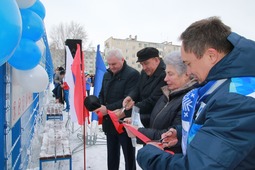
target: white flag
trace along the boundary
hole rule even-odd
[[[70,112],[72,122],[77,122],[77,118],[74,106],[74,81],[72,72],[71,68],[72,62],[73,64],[73,59],[72,55],[68,46],[66,46],[66,71],[65,80],[69,86],[70,87],[69,92],[69,99],[70,107],[69,114]]]

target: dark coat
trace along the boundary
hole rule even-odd
[[[137,87],[128,95],[136,102],[136,106],[140,108],[140,114],[141,120],[144,126],[147,127],[149,126],[150,117],[152,110],[155,105],[157,101],[162,95],[161,87],[165,86],[167,84],[164,82],[165,74],[165,65],[162,60],[163,59],[160,59],[160,63],[153,75],[149,77],[143,70],[141,74]]]
[[[167,131],[172,127],[177,125],[181,125],[181,117],[182,99],[185,94],[193,88],[194,83],[195,85],[195,81],[190,81],[184,88],[174,91],[170,93],[167,86],[166,86],[162,88],[163,94],[157,102],[151,114],[150,120],[150,124],[149,128],[139,128],[138,130],[152,140],[156,140],[161,139],[161,135]],[[176,153],[180,153],[181,151],[181,146],[179,145],[176,147],[170,149]],[[140,139],[136,141],[140,142]]]
[[[177,154],[173,155],[161,151],[152,146],[147,146],[140,150],[137,157],[139,165],[144,169],[205,169],[230,170],[235,169],[246,170],[255,169],[255,163],[254,159],[255,155],[255,94],[255,42],[244,38],[232,32],[228,37],[228,40],[233,44],[234,49],[228,54],[211,69],[204,83],[213,80],[228,79],[215,90],[215,91],[208,96],[204,102],[206,104],[196,120],[193,123],[201,125],[201,126],[188,146],[186,151],[187,155]],[[249,77],[250,82],[244,82],[243,79],[235,79],[239,77]],[[179,133],[181,133],[181,129],[177,128]]]
[[[100,90],[99,99],[101,104],[106,106],[107,109],[112,111],[118,109],[122,108],[122,104],[123,100],[130,92],[134,88],[135,88],[138,81],[139,76],[139,72],[133,68],[129,66],[128,66],[125,61],[124,64],[121,70],[116,74],[115,75],[109,70],[104,74],[101,91]],[[103,119],[103,128],[104,132],[109,133],[111,132],[116,133],[116,131],[108,115],[105,115]],[[127,112],[124,113],[128,116],[130,116],[131,112],[131,111]]]

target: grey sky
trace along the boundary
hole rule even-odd
[[[223,21],[223,22],[231,27],[233,31],[238,33],[250,39],[255,40],[255,0],[170,0],[41,0],[46,9],[46,16],[44,20],[47,32],[49,33],[52,26],[62,22],[76,21],[84,25],[88,35],[89,41],[91,41],[94,47],[95,45],[100,44],[103,50],[105,40],[112,36],[116,38],[126,38],[130,35],[134,36],[138,35],[138,40],[154,42],[158,42],[169,41],[175,44],[180,44],[178,37],[189,25],[195,21],[212,16],[219,16]]]

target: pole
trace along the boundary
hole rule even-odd
[[[84,170],[86,170],[86,135],[85,137],[86,133],[86,129],[85,131],[86,126],[85,128],[86,124],[84,120],[83,134],[84,150]]]
[[[83,104],[84,109],[83,110],[83,116],[82,114],[84,122],[83,134],[84,150],[84,170],[86,170],[86,135],[85,137],[86,133],[86,118],[85,114],[86,114],[85,106]],[[84,64],[84,54],[81,50],[81,67],[82,81],[83,93],[84,99],[83,97],[84,101],[86,97],[86,91],[85,87],[86,83],[85,81],[86,81],[84,74],[85,67]]]

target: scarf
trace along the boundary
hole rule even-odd
[[[196,133],[201,127],[202,125],[193,124],[194,118],[199,116],[206,104],[203,101],[213,92],[224,82],[227,80],[225,79],[221,79],[223,80],[211,81],[209,82],[203,86],[192,90],[184,96],[182,103],[182,146],[183,154],[186,155],[186,153],[187,145],[191,142],[194,137]],[[194,115],[196,111],[196,115],[194,117]]]

